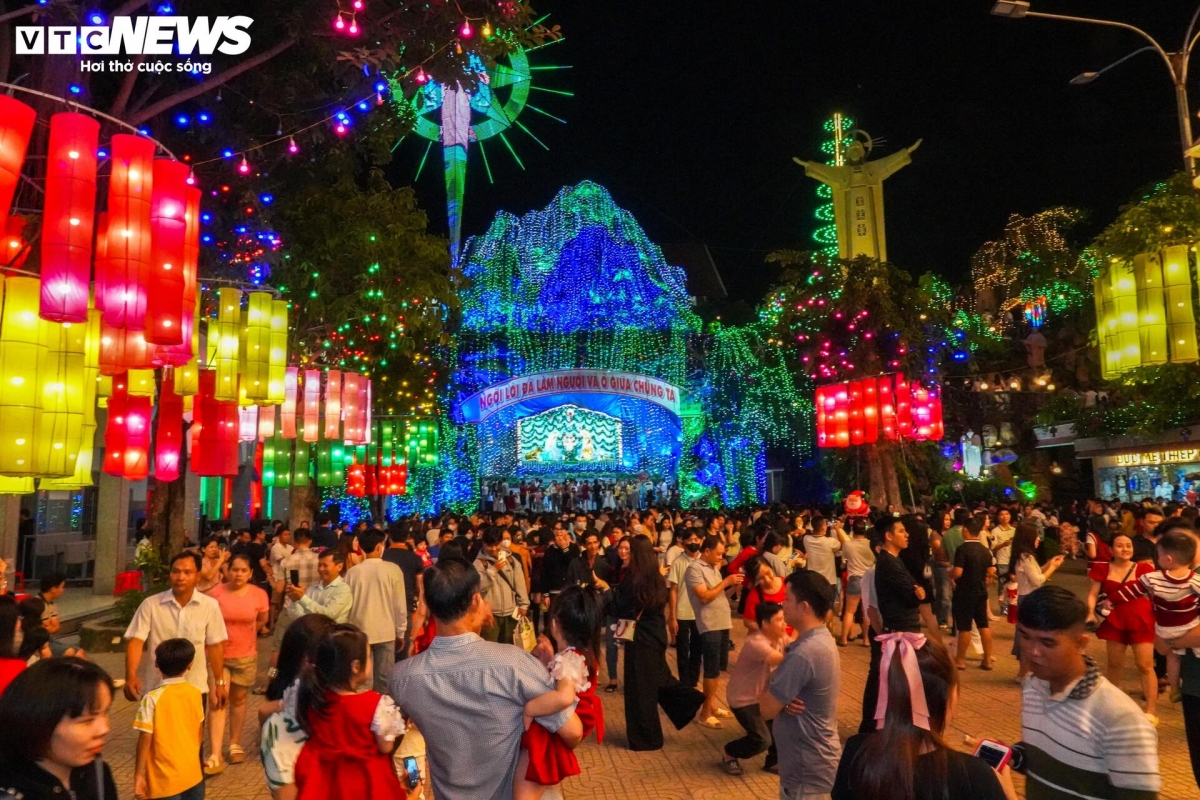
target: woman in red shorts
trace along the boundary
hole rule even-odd
[[[1154,620],[1150,600],[1144,596],[1129,602],[1109,606],[1109,600],[1100,605],[1110,607],[1110,614],[1101,622],[1097,607],[1101,591],[1109,598],[1113,597],[1124,584],[1135,581],[1139,575],[1155,570],[1152,564],[1133,562],[1133,543],[1130,536],[1120,533],[1115,535],[1111,543],[1111,562],[1094,564],[1088,575],[1093,582],[1088,598],[1089,622],[1100,623],[1095,635],[1107,644],[1107,664],[1106,677],[1117,687],[1122,686],[1126,648],[1132,646],[1145,701],[1145,713],[1152,723],[1157,725],[1156,707],[1157,683],[1153,666],[1154,644]]]

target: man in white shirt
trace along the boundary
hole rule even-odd
[[[395,662],[395,651],[398,642],[403,642],[407,627],[407,606],[403,573],[396,565],[382,559],[386,537],[380,531],[368,530],[359,535],[359,544],[367,555],[362,562],[348,571],[345,580],[352,594],[352,603],[348,621],[358,627],[367,635],[374,667],[374,690],[382,693],[386,693],[391,669]]]
[[[837,573],[836,558],[840,552],[843,543],[849,539],[839,527],[829,531],[825,517],[815,516],[812,521],[812,532],[804,536],[801,541],[801,547],[806,557],[807,569],[822,575],[834,589],[833,609],[837,610],[840,593],[840,581]]]
[[[281,583],[285,582],[286,576],[281,573],[280,568],[281,562],[294,551],[291,531],[285,526],[280,526],[271,545],[268,553],[269,569],[267,577],[270,584],[271,598],[269,627],[273,628],[283,604],[283,593],[281,587]]]
[[[348,621],[353,601],[353,596],[350,588],[340,576],[344,565],[344,556],[338,550],[321,553],[318,563],[319,582],[307,587],[288,585],[286,591],[288,599],[294,602],[293,613],[298,616],[314,613],[329,617],[336,623],[344,623]]]
[[[161,676],[155,667],[153,658],[142,658],[146,649],[152,653],[163,640],[184,637],[193,643],[196,653],[192,666],[185,675],[186,680],[204,695],[209,694],[208,671],[210,664],[214,675],[223,676],[225,642],[228,636],[219,605],[215,599],[196,591],[202,558],[194,551],[185,551],[173,556],[169,566],[170,589],[146,598],[138,608],[124,635],[127,641],[124,695],[135,703],[145,694],[161,684]],[[223,677],[215,680],[211,700],[213,709],[223,707],[228,696],[228,688]]]
[[[699,558],[702,538],[698,529],[690,529],[683,541],[682,555],[670,563],[667,579],[670,598],[667,607],[667,622],[669,634],[675,641],[679,679],[683,685],[694,688],[699,679],[702,662],[703,646],[695,619],[695,615],[683,577],[691,563]]]

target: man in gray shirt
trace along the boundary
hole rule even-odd
[[[512,800],[513,780],[522,737],[524,704],[556,687],[541,661],[513,645],[485,642],[479,634],[492,612],[480,592],[480,574],[474,567],[455,561],[438,562],[423,574],[426,605],[437,623],[437,636],[427,650],[394,666],[388,688],[397,705],[414,721],[425,738],[435,797],[459,800]],[[534,722],[556,733],[573,749],[581,740],[583,728],[573,707],[552,716],[539,718]]]
[[[732,717],[731,712],[718,707],[717,700],[720,671],[728,666],[728,646],[732,625],[731,608],[725,591],[728,587],[741,585],[744,576],[740,574],[722,577],[720,568],[724,561],[725,545],[719,536],[709,535],[702,541],[700,557],[690,562],[683,575],[689,601],[694,612],[702,646],[704,704],[700,710],[698,721],[703,727],[722,728],[719,717]]]
[[[829,800],[841,754],[841,746],[837,730],[837,699],[840,688],[840,662],[836,644],[825,623],[832,607],[833,593],[829,582],[815,572],[806,570],[792,573],[785,581],[784,616],[797,633],[797,639],[788,647],[783,661],[776,669],[759,701],[763,717],[772,721],[778,751],[780,782],[780,800]]]

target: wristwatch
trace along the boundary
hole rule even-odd
[[[217,686],[224,686],[226,685],[226,681],[224,679],[220,679],[215,682]]]

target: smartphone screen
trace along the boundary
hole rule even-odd
[[[1009,748],[1001,746],[988,742],[984,742],[979,745],[975,755],[985,760],[993,769],[997,769],[1009,752]]]
[[[293,586],[299,586],[300,584],[299,570],[295,569],[290,570],[290,581]]]
[[[414,789],[420,783],[421,777],[416,757],[406,757],[404,760],[404,767],[406,772],[409,790]]]

